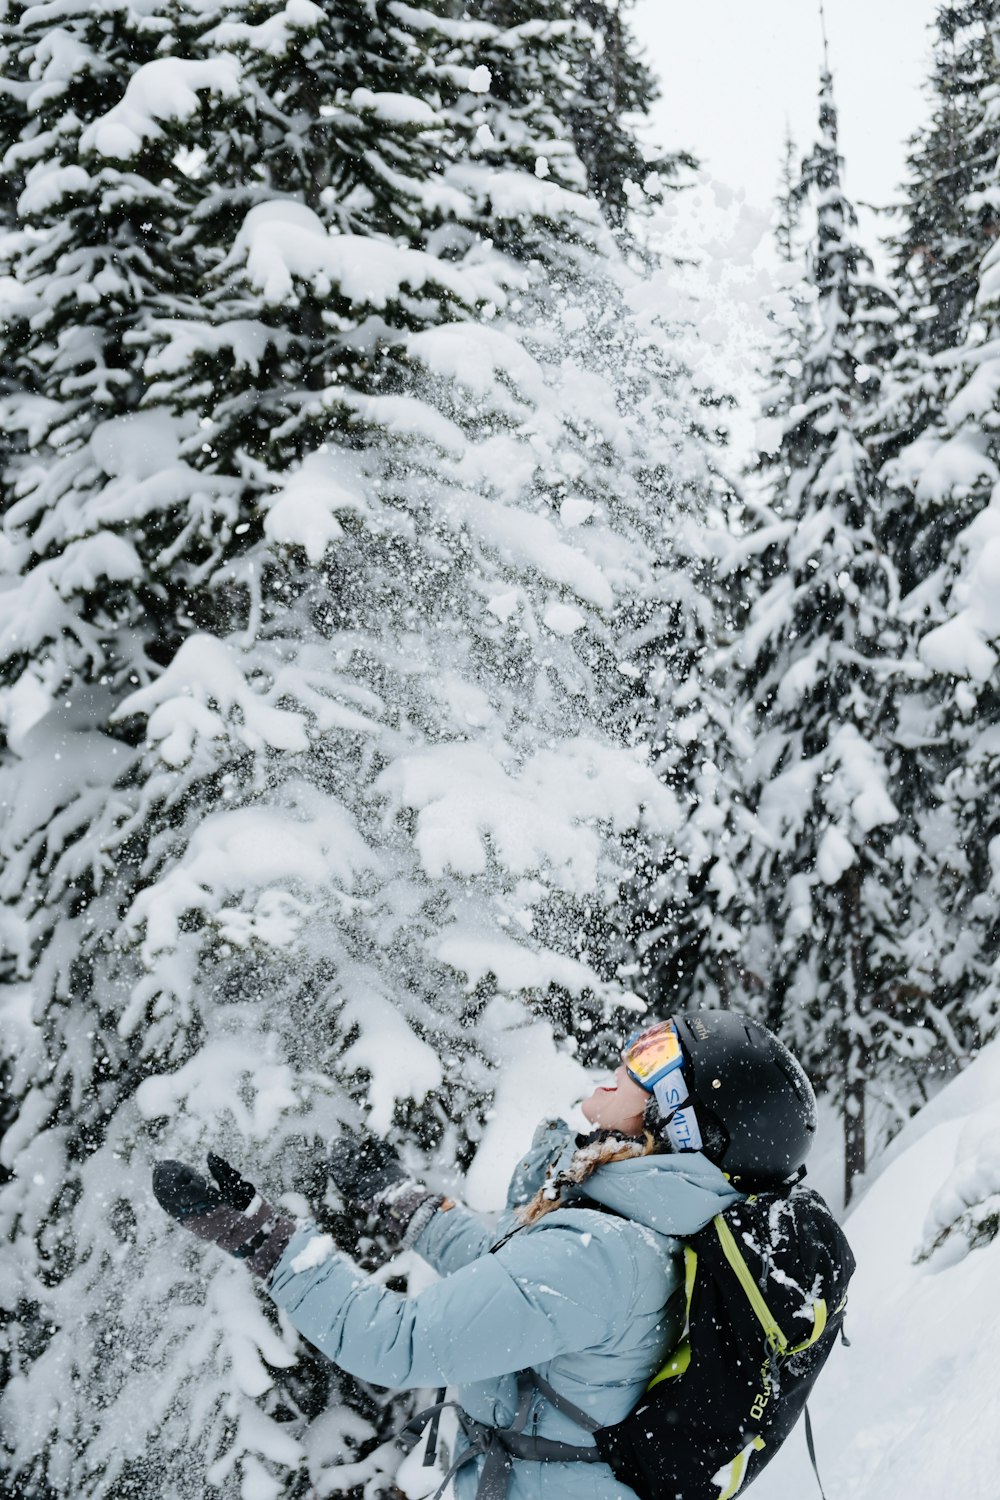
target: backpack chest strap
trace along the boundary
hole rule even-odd
[[[533,1370],[523,1370],[517,1373],[518,1407],[513,1421],[508,1428],[498,1428],[474,1419],[456,1403],[442,1401],[415,1416],[403,1430],[413,1441],[446,1407],[454,1408],[468,1445],[452,1462],[432,1500],[440,1500],[454,1475],[469,1463],[482,1457],[483,1463],[475,1500],[506,1500],[513,1461],[605,1463],[596,1447],[583,1447],[523,1432],[536,1390],[554,1407],[589,1432],[597,1431],[602,1424],[564,1397]]]

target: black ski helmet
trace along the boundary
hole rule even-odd
[[[732,1011],[706,1009],[673,1015],[684,1054],[684,1075],[706,1143],[706,1152],[727,1174],[768,1181],[783,1181],[802,1165],[811,1146],[817,1126],[815,1094],[801,1066],[788,1049],[770,1030],[751,1018]]]

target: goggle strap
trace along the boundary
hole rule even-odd
[[[654,1085],[653,1094],[663,1117],[663,1125],[669,1140],[675,1151],[701,1150],[703,1140],[682,1068],[674,1068]]]

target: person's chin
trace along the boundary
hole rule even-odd
[[[614,1130],[618,1128],[617,1122],[613,1119],[606,1118],[599,1109],[589,1112],[581,1106],[582,1111],[592,1130]]]

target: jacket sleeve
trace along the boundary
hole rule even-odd
[[[515,1168],[507,1191],[507,1209],[514,1209],[527,1203],[545,1183],[547,1169],[565,1156],[567,1160],[575,1147],[575,1135],[562,1119],[548,1119],[542,1121],[536,1129],[531,1143],[524,1157]]]
[[[288,1247],[269,1284],[270,1295],[304,1337],[345,1371],[376,1384],[397,1389],[476,1382],[548,1362],[559,1355],[599,1346],[621,1328],[633,1296],[634,1270],[623,1276],[624,1260],[611,1252],[606,1236],[550,1221],[515,1237],[498,1253],[484,1255],[413,1297],[398,1294],[367,1278],[311,1226],[299,1231]],[[579,1215],[583,1223],[599,1216]]]
[[[502,1217],[499,1225],[491,1229],[460,1203],[452,1209],[435,1213],[412,1243],[412,1248],[442,1276],[449,1275],[484,1254],[515,1225],[509,1211],[528,1201],[545,1179],[545,1168],[574,1141],[569,1127],[562,1120],[546,1120],[539,1125],[524,1159],[516,1166],[507,1194],[508,1213]]]
[[[463,1205],[456,1204],[448,1209],[438,1209],[412,1243],[412,1248],[442,1276],[449,1275],[485,1254],[498,1236]]]

